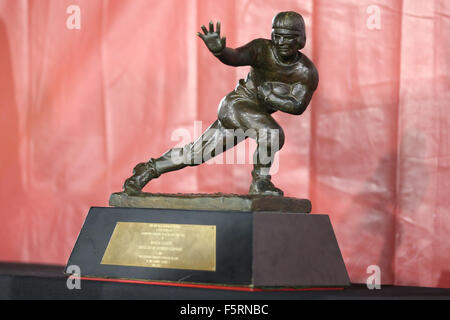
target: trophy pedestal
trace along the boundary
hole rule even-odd
[[[274,212],[297,213],[310,213],[312,208],[311,203],[308,199],[302,199],[283,197],[265,196],[243,195],[224,194],[220,193],[212,194],[158,194],[142,193],[136,196],[130,196],[124,193],[113,193],[110,198],[109,204],[113,207],[149,208],[162,209],[195,210],[228,211],[253,212]]]
[[[167,282],[183,285],[187,284],[255,288],[327,288],[344,287],[349,285],[349,278],[328,216],[292,213],[265,212],[213,211],[137,208],[91,208],[66,267],[77,265],[80,269],[82,278],[134,280],[153,282]]]

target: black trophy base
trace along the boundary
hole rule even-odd
[[[187,284],[255,288],[340,288],[349,286],[349,278],[328,216],[320,215],[250,212],[194,211],[133,208],[103,208],[95,207],[90,210],[67,265],[66,273],[69,266],[79,266],[81,278],[112,279],[158,282],[168,282],[182,285]],[[214,238],[205,238],[205,248],[214,243],[212,264],[200,268],[193,256],[200,261],[208,255],[204,248],[191,253],[195,264],[178,266],[155,264],[154,260],[145,260],[149,265],[136,265],[136,261],[105,262],[109,256],[110,243],[114,243],[119,251],[118,259],[131,254],[143,259],[150,257],[144,254],[149,247],[134,243],[136,230],[130,229],[123,237],[112,240],[112,236],[117,224],[137,224],[148,226],[163,226],[174,225],[178,227],[189,226],[215,228]],[[189,254],[189,250],[194,250],[190,244],[173,245],[172,241],[167,241],[167,235],[153,232],[141,233],[163,238],[156,242],[154,237],[151,243],[166,243],[165,251],[155,254],[162,254],[171,264],[178,254],[183,251]],[[183,231],[178,231],[174,235],[183,236]],[[138,251],[130,253],[132,249]]]

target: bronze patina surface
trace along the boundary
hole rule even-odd
[[[230,211],[253,212],[275,212],[298,213],[311,213],[311,202],[306,199],[300,199],[284,197],[266,196],[239,195],[223,194],[219,193],[215,194],[159,194],[141,193],[135,196],[130,196],[125,193],[116,193],[111,195],[109,205],[115,207],[147,208],[170,209],[174,209],[212,211]]]
[[[249,189],[250,195],[283,196],[282,190],[274,186],[271,180],[270,169],[277,153],[284,145],[285,137],[283,129],[271,115],[278,111],[298,116],[305,112],[318,85],[319,79],[318,71],[311,60],[299,51],[306,46],[305,22],[300,14],[291,11],[278,13],[273,19],[271,39],[256,39],[236,49],[226,47],[226,38],[221,36],[221,24],[210,22],[209,29],[203,25],[198,35],[212,54],[221,62],[232,67],[251,66],[250,71],[245,79],[241,79],[235,89],[222,99],[218,109],[217,120],[195,141],[181,148],[174,148],[158,158],[137,165],[133,171],[133,175],[125,181],[123,189],[130,196],[139,195],[146,184],[163,174],[190,166],[200,165],[229,149],[248,138],[254,139],[258,145],[253,157],[254,168],[252,172],[252,182]]]

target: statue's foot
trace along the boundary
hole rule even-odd
[[[134,175],[126,180],[123,187],[124,193],[125,193],[130,196],[134,196],[140,194],[142,189],[142,188],[137,185],[134,179]]]
[[[260,178],[253,179],[253,181],[250,187],[249,195],[253,195],[274,196],[283,196],[284,192],[280,189],[275,187],[273,183],[271,182],[269,178],[264,178],[258,177]]]
[[[124,184],[123,189],[125,193],[131,196],[140,194],[145,185],[149,183],[153,179],[159,177],[155,167],[154,160],[150,160],[149,162],[145,163],[141,163],[136,166],[133,171],[133,176],[127,179]]]

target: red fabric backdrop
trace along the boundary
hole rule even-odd
[[[294,10],[304,14],[309,40],[305,52],[317,65],[321,78],[320,86],[308,111],[300,117],[277,113],[276,118],[286,131],[286,144],[280,155],[278,172],[273,179],[290,196],[311,198],[314,212],[330,215],[352,281],[364,283],[368,276],[366,270],[369,265],[380,265],[383,284],[450,287],[450,136],[449,132],[450,72],[450,1],[446,0],[252,0],[240,1],[164,0],[0,0],[0,261],[65,264],[90,206],[107,206],[109,194],[118,191],[136,163],[158,156],[177,143],[170,136],[178,129],[185,129],[195,138],[200,134],[193,121],[202,121],[203,129],[215,120],[218,103],[247,72],[247,68],[234,69],[220,64],[195,35],[211,19],[221,21],[230,47],[242,45],[257,37],[270,37],[272,17],[279,11]],[[205,165],[165,175],[147,187],[146,191],[167,192],[223,192],[246,193],[250,182],[251,165]],[[81,10],[81,28],[72,30],[66,27],[69,5],[77,5]]]

